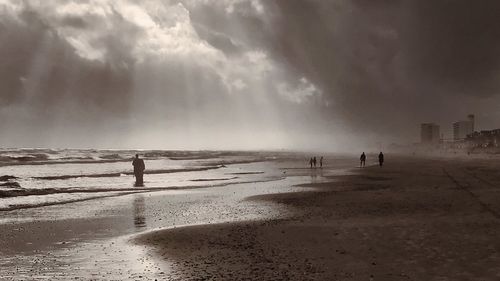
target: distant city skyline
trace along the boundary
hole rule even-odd
[[[438,127],[439,137],[440,139],[449,140],[457,140],[464,139],[470,134],[477,131],[488,130],[494,130],[497,128],[485,128],[477,127],[475,114],[470,113],[464,118],[460,118],[453,122],[449,124],[427,123],[421,123],[420,128],[421,131],[420,136],[420,142],[425,142],[424,139],[423,134],[432,135],[429,131],[423,132],[426,130],[431,130],[433,125]]]

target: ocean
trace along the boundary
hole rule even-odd
[[[84,149],[0,149],[0,211],[44,206],[133,193],[175,189],[187,189],[259,181],[275,180],[281,178],[281,172],[275,169],[266,169],[265,174],[262,168],[262,162],[275,160],[279,157],[285,157],[283,153],[213,151],[106,150]],[[136,187],[131,163],[136,152],[144,159],[146,166],[144,186]],[[261,163],[253,166],[252,163]]]

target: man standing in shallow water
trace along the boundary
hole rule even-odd
[[[143,174],[145,169],[145,165],[143,159],[140,159],[138,154],[136,154],[132,164],[134,168],[134,173],[136,180],[135,186],[136,185],[143,185]]]

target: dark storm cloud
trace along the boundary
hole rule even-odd
[[[468,95],[486,96],[498,93],[500,85],[499,77],[500,49],[500,2],[493,0],[480,1],[473,3],[469,1],[451,1],[415,1],[407,7],[411,12],[403,23],[408,27],[401,30],[401,36],[405,40],[409,66],[412,74],[425,79],[431,83],[441,85],[456,92]]]
[[[311,73],[321,69],[320,75],[329,76],[346,73],[350,78],[365,74],[373,75],[371,67],[387,72],[393,69],[406,75],[415,75],[411,79],[416,82],[443,84],[453,89],[460,87],[476,90],[465,94],[489,94],[481,89],[484,82],[497,84],[498,79],[494,78],[498,72],[500,47],[500,23],[497,18],[500,13],[500,1],[483,1],[473,4],[469,1],[338,1],[337,6],[331,2],[317,1],[278,1],[274,7],[279,14],[280,21],[275,23],[279,30],[275,44],[279,48],[277,54],[284,54],[288,60]],[[394,78],[386,81],[392,83]]]
[[[464,111],[482,111],[480,104],[483,98],[496,99],[500,90],[499,68],[500,56],[500,1],[489,0],[472,3],[466,0],[418,1],[294,1],[262,1],[268,22],[254,15],[244,14],[250,24],[243,25],[251,36],[245,39],[251,44],[266,49],[291,72],[303,75],[323,90],[325,101],[334,106],[318,108],[333,122],[346,124],[355,132],[376,134],[395,138],[416,135],[418,123],[426,121],[441,121],[447,123],[463,117]],[[237,21],[230,17],[217,16],[208,21],[209,15],[193,13],[193,18],[210,26],[217,31],[232,34],[232,27]],[[486,127],[495,125],[499,120],[485,116],[483,122]]]
[[[389,131],[393,125],[386,122],[393,116],[399,113],[391,104],[406,102],[405,98],[399,95],[399,88],[395,58],[399,52],[397,28],[398,7],[390,2],[378,3],[338,1],[334,4],[321,1],[278,1],[273,8],[278,15],[275,23],[277,33],[271,37],[275,54],[282,57],[299,71],[303,71],[308,78],[322,88],[333,106],[329,109],[337,121],[346,122],[356,130],[365,131]]]
[[[260,14],[256,14],[254,9],[248,1],[238,2],[234,4],[233,11],[229,13],[222,7],[217,5],[217,1],[209,1],[205,2],[197,2],[196,5],[187,5],[192,20],[197,33],[215,47],[228,54],[232,54],[244,51],[248,46],[266,48],[266,42],[270,34],[265,23]]]
[[[192,12],[193,20],[220,32],[245,41],[249,45],[267,50],[290,74],[289,78],[297,80],[304,75],[324,92],[324,100],[314,110],[322,113],[324,120],[333,120],[334,125],[343,124],[352,125],[354,129],[364,129],[376,125],[378,130],[391,129],[384,121],[393,115],[382,109],[387,108],[386,98],[391,98],[395,102],[399,99],[406,101],[403,97],[399,98],[394,92],[399,85],[395,81],[397,75],[393,61],[399,50],[395,28],[398,17],[398,7],[390,2],[375,4],[368,2],[353,3],[349,1],[264,1],[265,18],[246,13],[241,15],[236,12],[225,16],[216,13],[212,14]],[[240,25],[242,16],[246,24]],[[324,130],[329,130],[328,126]]]
[[[27,103],[35,109],[39,108],[44,111],[49,107],[61,105],[70,100],[79,103],[83,109],[87,107],[95,107],[117,113],[126,113],[128,108],[126,96],[130,93],[130,70],[114,66],[113,57],[117,57],[121,52],[114,52],[109,61],[103,62],[85,60],[75,54],[75,50],[65,40],[61,39],[56,31],[41,19],[35,11],[28,9],[22,11],[18,19],[4,14],[2,21],[3,32],[0,33],[0,58],[1,62],[0,75],[0,107],[8,106],[13,103]],[[118,49],[118,44],[112,39],[98,43],[114,46]]]

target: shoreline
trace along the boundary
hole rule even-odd
[[[64,201],[60,201],[48,203],[42,203],[38,205],[17,205],[5,208],[0,207],[0,212],[7,212],[17,210],[36,208],[68,204],[107,198],[125,196],[132,194],[143,194],[166,191],[175,191],[203,189],[217,187],[222,187],[232,185],[237,185],[253,183],[260,183],[278,181],[285,178],[272,178],[270,179],[252,180],[237,182],[230,182],[226,183],[224,182],[211,185],[210,184],[204,185],[180,186],[159,187],[145,188],[136,187],[132,188],[103,189],[97,190],[72,190],[70,189],[52,193],[41,193],[36,191],[32,194],[28,194],[18,195],[14,197],[21,197],[42,195],[73,194],[87,194],[104,193],[103,195],[99,196]],[[215,179],[213,180],[191,180],[195,182],[223,181],[220,179]],[[0,197],[1,198],[9,198],[8,196],[6,197]],[[230,179],[236,179],[236,177]]]
[[[0,231],[0,254],[3,265],[0,269],[0,280],[31,279],[37,280],[49,277],[53,280],[67,280],[63,274],[70,267],[72,276],[86,280],[90,279],[105,280],[153,280],[160,277],[159,272],[167,272],[166,266],[151,268],[148,264],[154,264],[148,253],[143,253],[144,247],[119,242],[128,237],[153,229],[197,223],[232,221],[237,218],[248,219],[271,214],[278,216],[283,214],[281,209],[257,204],[239,204],[240,200],[249,195],[293,190],[292,186],[298,178],[292,177],[281,177],[277,180],[268,181],[281,171],[268,170],[275,165],[263,164],[265,174],[256,175],[263,181],[237,184],[230,184],[185,190],[170,190],[98,199],[87,201],[36,208],[15,210],[4,213],[0,217],[2,224]],[[133,248],[132,254],[121,255]],[[130,271],[123,271],[124,268],[135,268]]]
[[[85,175],[79,176],[57,176],[59,180],[41,180],[37,177],[30,176],[30,170],[19,172],[23,176],[13,173],[18,177],[11,181],[16,187],[6,187],[0,188],[0,211],[6,211],[24,208],[33,208],[74,202],[112,196],[118,196],[122,194],[168,190],[194,189],[244,183],[274,180],[283,178],[283,174],[267,162],[252,162],[243,164],[233,164],[226,166],[191,167],[170,169],[161,169],[161,163],[155,163],[155,167],[148,172],[144,186],[133,186],[133,176],[124,175],[114,178],[89,177]],[[53,173],[48,167],[41,171],[31,171],[40,175]],[[169,171],[171,172],[158,174],[157,171]],[[95,171],[100,167],[93,167]],[[240,173],[235,176],[231,173]]]

